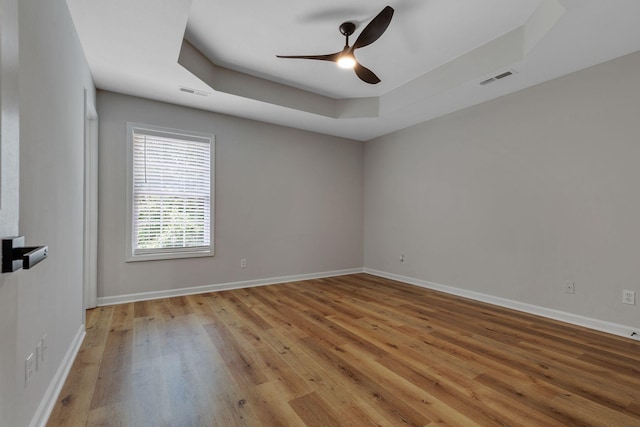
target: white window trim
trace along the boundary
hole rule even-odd
[[[125,262],[131,262],[190,258],[214,256],[215,192],[215,135],[169,128],[131,122],[127,122],[127,181],[126,232],[126,245]],[[148,254],[134,254],[133,245],[133,231],[134,227],[133,204],[133,136],[134,130],[145,131],[152,133],[171,134],[178,138],[189,139],[206,139],[210,141],[210,222],[210,248],[184,248],[160,249]]]

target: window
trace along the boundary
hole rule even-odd
[[[213,172],[214,158],[214,136],[132,123],[127,124],[129,161],[128,198],[128,261],[136,261],[207,256],[213,256],[213,234],[214,176]]]

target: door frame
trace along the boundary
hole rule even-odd
[[[92,102],[87,98],[87,92],[85,88],[84,153],[84,188],[83,203],[84,207],[83,234],[83,302],[84,308],[83,313],[88,309],[96,307],[97,301],[98,220],[98,117],[96,109]]]

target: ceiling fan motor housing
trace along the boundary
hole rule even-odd
[[[356,25],[352,22],[343,22],[339,27],[340,33],[347,37],[353,34],[356,28]]]

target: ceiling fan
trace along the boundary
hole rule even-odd
[[[363,81],[370,84],[376,84],[381,81],[373,72],[359,63],[356,59],[354,55],[355,50],[369,45],[379,39],[386,30],[390,23],[394,13],[394,9],[387,5],[363,30],[356,40],[352,47],[349,46],[349,38],[354,32],[357,26],[352,22],[344,22],[339,27],[340,33],[344,35],[346,39],[345,46],[342,51],[325,55],[317,55],[295,56],[275,55],[279,58],[305,59],[329,61],[335,62],[342,68],[348,68],[353,69],[358,77]]]

